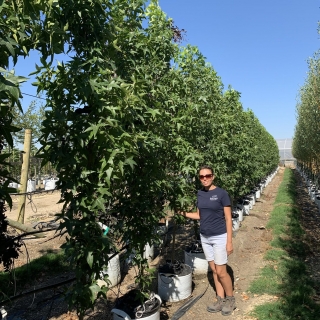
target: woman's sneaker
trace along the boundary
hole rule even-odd
[[[207,309],[208,312],[214,313],[222,311],[222,306],[223,308],[224,302],[225,300],[221,298],[221,297],[217,295],[217,297],[216,295],[217,301],[213,303],[214,304],[208,306]]]
[[[223,306],[221,310],[221,314],[226,316],[231,314],[236,307],[235,302],[235,297],[233,296],[228,296],[224,299],[224,303]]]

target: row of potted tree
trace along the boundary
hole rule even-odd
[[[152,0],[146,8],[143,0],[130,2],[126,0],[81,2],[73,0],[61,0],[54,2],[31,0],[30,5],[16,1],[13,7],[2,5],[1,10],[11,28],[6,34],[7,46],[0,47],[2,52],[16,60],[26,51],[38,50],[42,56],[40,65],[36,66],[37,90],[47,97],[45,116],[43,123],[40,152],[43,165],[50,162],[58,172],[57,188],[61,190],[62,212],[56,216],[61,221],[60,228],[68,231],[67,243],[62,247],[70,257],[77,278],[69,292],[68,301],[82,317],[101,295],[105,296],[109,286],[98,286],[100,272],[108,261],[106,253],[119,250],[119,240],[129,251],[136,250],[134,260],[139,270],[137,281],[142,299],[146,295],[151,277],[143,252],[147,243],[152,243],[157,236],[154,231],[160,219],[170,212],[193,209],[195,199],[195,192],[198,187],[197,170],[202,163],[214,166],[218,184],[227,190],[235,202],[249,191],[277,166],[279,159],[276,142],[250,110],[244,110],[240,101],[240,93],[231,88],[225,91],[221,79],[196,46],[181,47],[179,42],[183,34],[160,8],[156,0]],[[8,103],[0,110],[10,112],[10,104],[19,103],[19,82],[24,80],[9,73],[6,65],[0,71],[8,88],[0,92]],[[4,121],[6,142],[12,144],[8,132],[14,131],[9,118]],[[67,53],[64,61],[56,65],[52,62],[55,54]],[[113,231],[105,235],[97,222],[102,223]],[[3,197],[9,201],[6,185],[2,185]],[[10,49],[9,42],[15,48],[13,53]]]
[[[319,75],[320,69],[320,61],[319,52],[316,52],[313,57],[308,60],[308,65],[309,69],[307,77],[304,84],[301,88],[299,94],[299,99],[296,108],[297,117],[292,148],[292,154],[297,159],[298,165],[305,174],[319,186],[320,160],[320,133],[319,129],[320,113],[319,105],[320,83],[320,79]]]

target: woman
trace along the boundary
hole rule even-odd
[[[233,292],[232,281],[230,276],[227,272],[227,266],[228,256],[233,252],[232,237],[232,220],[230,199],[228,193],[224,190],[214,185],[213,182],[215,177],[212,168],[208,166],[201,166],[199,173],[199,177],[203,187],[197,194],[197,212],[182,212],[181,214],[188,218],[200,220],[200,233],[202,246],[207,260],[213,273],[213,277],[216,289],[217,301],[211,305],[207,307],[207,311],[215,313],[221,311],[222,315],[230,315],[236,307]]]

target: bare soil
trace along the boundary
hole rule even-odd
[[[180,319],[184,320],[213,318],[218,319],[255,320],[248,315],[254,306],[278,299],[276,296],[260,295],[252,295],[248,290],[250,283],[258,277],[260,269],[264,267],[266,263],[263,258],[266,251],[270,248],[269,243],[272,238],[271,231],[265,229],[280,184],[283,178],[284,168],[280,168],[279,172],[265,189],[261,197],[250,211],[250,215],[245,217],[238,232],[234,233],[234,253],[229,257],[228,268],[233,280],[237,307],[231,316],[224,316],[220,314],[209,314],[206,310],[206,306],[214,300],[215,294],[213,287],[212,273],[193,276],[193,289],[191,297],[182,301],[171,303],[163,303],[161,309],[161,320],[170,319],[176,311],[190,299],[199,295],[204,294]],[[62,288],[60,287],[25,296],[5,306],[9,319],[24,319],[28,320],[47,319],[77,319],[75,312],[69,312],[61,294]],[[306,214],[304,228],[310,240],[310,253],[306,261],[310,266],[310,275],[320,281],[320,257],[319,253],[320,243],[320,218],[317,207],[313,204],[307,194],[305,186],[298,175],[298,205]],[[57,203],[60,197],[58,190],[47,194],[34,195],[26,207],[25,222],[30,223],[53,220],[55,214],[61,210],[62,205]],[[101,319],[112,319],[111,312],[115,299],[128,291],[134,283],[135,269],[131,268],[125,276],[121,284],[109,290],[107,300],[99,299],[94,310],[89,310],[86,318]],[[64,242],[64,238],[54,238],[54,231],[50,231],[45,239],[35,239],[31,237],[25,240],[27,251],[23,252],[17,260],[14,266],[19,266],[49,251],[58,251],[60,246]],[[183,261],[185,247],[191,244],[191,224],[177,228],[176,233],[176,243],[175,258]],[[29,290],[67,280],[71,275],[67,273],[52,277],[44,273],[40,275],[34,275],[33,286],[25,289]],[[172,238],[169,237],[168,244],[161,253],[150,264],[155,267],[171,258],[171,250]],[[16,219],[18,200],[14,198],[13,210],[6,213],[9,218]],[[157,292],[157,283],[155,282],[153,291]]]

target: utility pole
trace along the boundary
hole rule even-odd
[[[20,182],[21,183],[20,192],[24,194],[20,196],[19,197],[19,208],[18,219],[17,221],[24,225],[25,206],[26,198],[27,185],[30,159],[31,139],[32,135],[32,130],[30,129],[26,129],[25,132],[24,145],[24,149],[21,173],[21,177]]]

